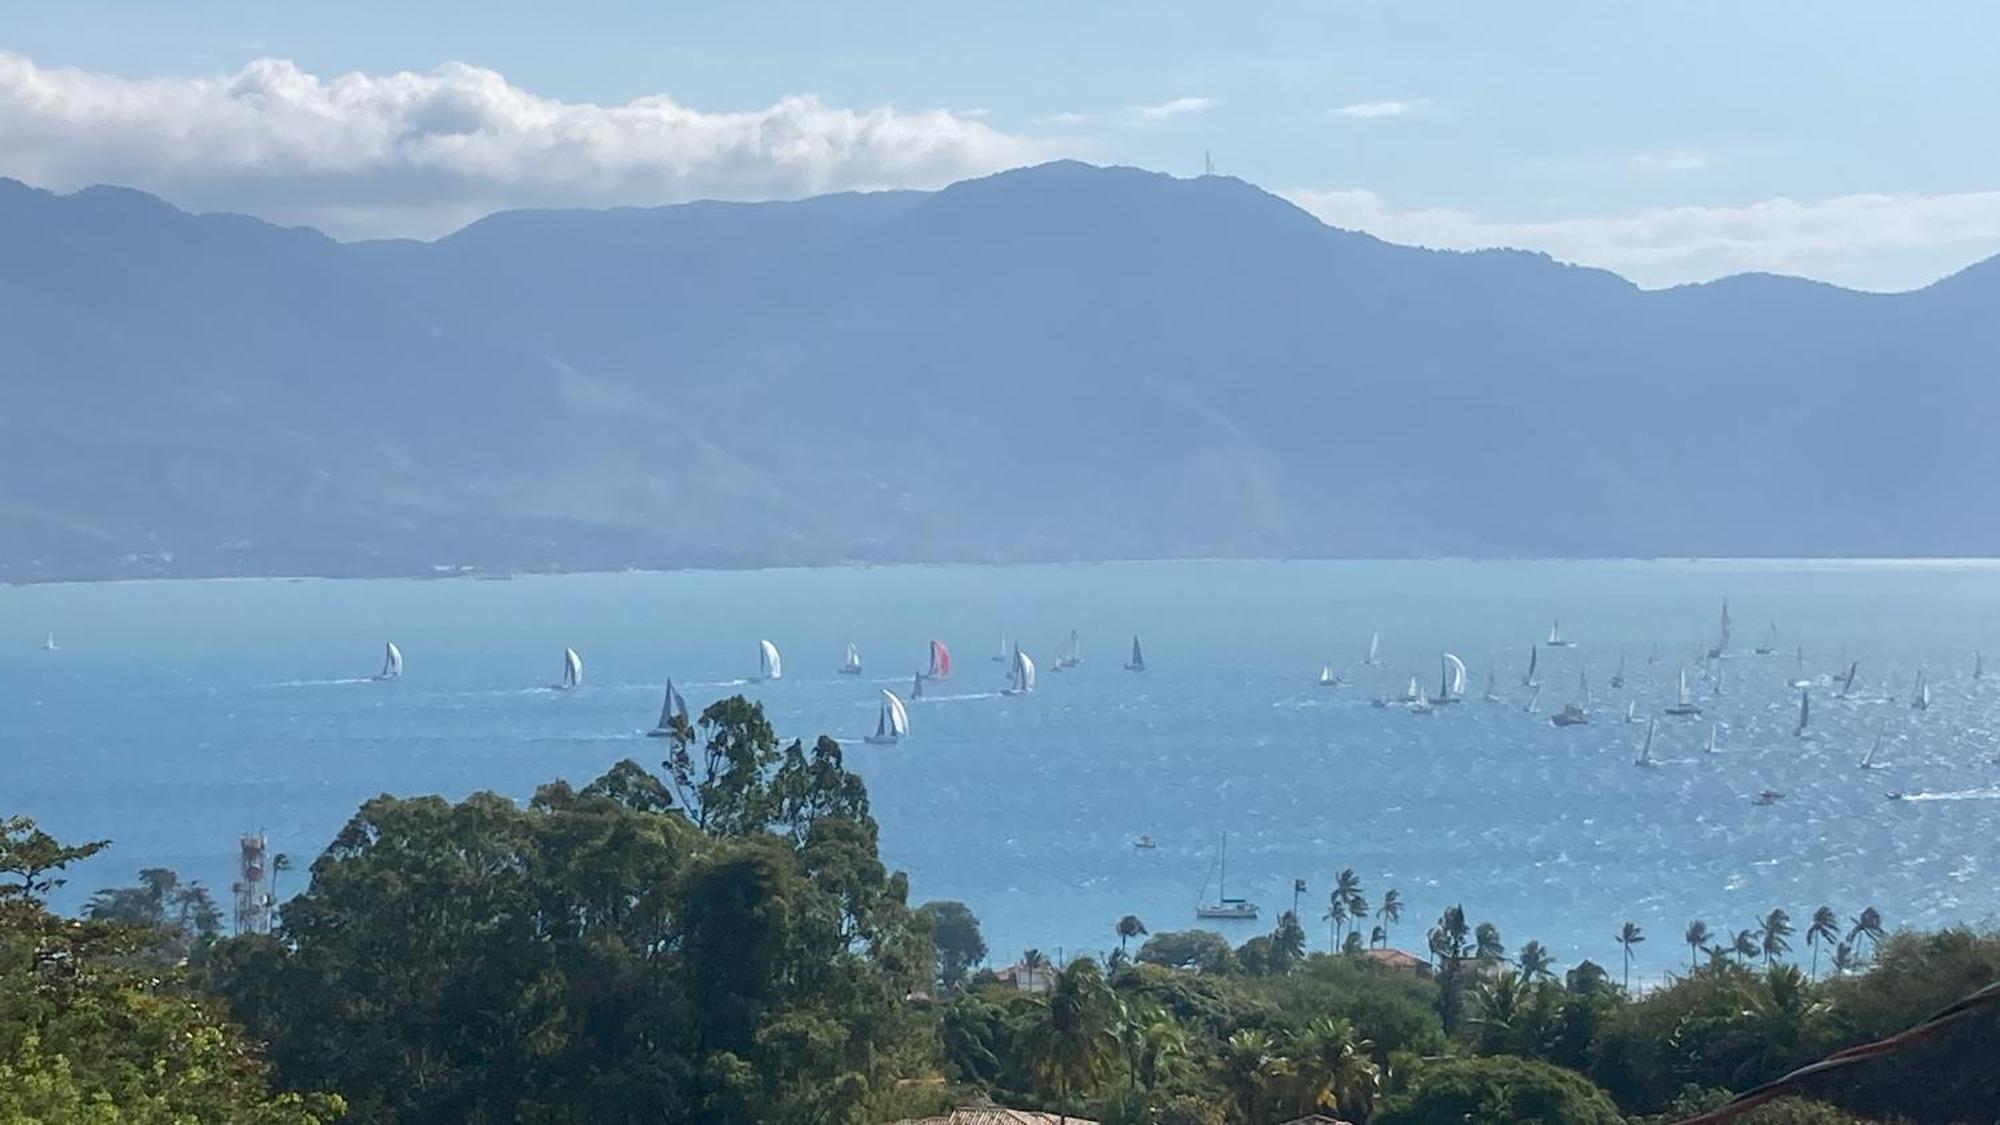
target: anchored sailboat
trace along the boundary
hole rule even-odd
[[[558,686],[562,690],[573,690],[580,687],[583,677],[583,665],[580,657],[574,648],[565,648],[562,680]]]
[[[1222,837],[1218,865],[1218,897],[1214,902],[1198,904],[1196,911],[1197,919],[1242,920],[1255,920],[1260,911],[1256,904],[1243,898],[1227,896],[1226,887],[1226,832]]]
[[[881,692],[882,697],[876,733],[865,738],[865,743],[880,745],[895,745],[908,731],[908,717],[904,704],[894,693],[885,689]]]
[[[949,679],[951,675],[951,657],[947,647],[940,641],[933,639],[930,643],[930,660],[928,670],[920,677],[935,680]]]
[[[859,675],[863,669],[862,662],[856,646],[851,642],[847,644],[843,661],[838,670],[839,674],[850,675]]]
[[[1146,664],[1139,636],[1135,634],[1132,639],[1130,656],[1125,666],[1126,671],[1141,672],[1146,671]]]
[[[1677,701],[1665,709],[1664,713],[1673,716],[1697,716],[1701,714],[1701,708],[1694,703],[1687,681],[1684,664],[1678,671]]]
[[[397,680],[403,674],[403,657],[397,645],[393,642],[387,642],[385,646],[385,656],[382,669],[374,678],[379,681]]]
[[[1657,719],[1649,720],[1647,730],[1638,756],[1634,765],[1650,768],[1655,767],[1659,764],[1651,757],[1651,749],[1657,729]]]
[[[782,662],[779,650],[770,640],[760,640],[759,646],[760,667],[758,681],[774,681],[782,678]]]
[[[684,725],[688,718],[688,710],[684,699],[676,688],[672,680],[668,679],[665,687],[661,712],[657,727],[647,732],[648,737],[667,737],[673,735],[677,719]]]

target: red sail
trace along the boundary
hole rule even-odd
[[[949,678],[951,673],[951,658],[948,650],[942,642],[933,639],[931,643],[931,666],[928,674],[930,678],[941,679]]]

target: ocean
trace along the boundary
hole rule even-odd
[[[646,737],[670,675],[695,709],[735,691],[762,701],[784,736],[835,735],[869,785],[887,863],[909,873],[914,900],[962,899],[980,916],[996,965],[1032,946],[1067,955],[1111,949],[1118,917],[1136,913],[1153,932],[1194,927],[1226,833],[1228,890],[1262,904],[1261,921],[1204,923],[1238,941],[1270,929],[1304,878],[1301,912],[1314,948],[1326,946],[1325,899],[1334,872],[1352,866],[1371,901],[1395,887],[1407,906],[1390,942],[1421,953],[1425,928],[1450,903],[1499,926],[1509,947],[1538,938],[1562,960],[1620,964],[1613,936],[1626,919],[1646,929],[1634,976],[1653,979],[1688,959],[1679,935],[1692,917],[1733,933],[1771,910],[1880,908],[1891,926],[1991,921],[2000,900],[1991,834],[2000,805],[2000,676],[1972,678],[1975,650],[2000,651],[2000,562],[1252,562],[1248,561],[606,574],[511,579],[170,581],[0,587],[0,815],[29,814],[63,839],[110,837],[115,847],[74,870],[57,903],[66,909],[152,865],[207,882],[226,908],[237,836],[258,829],[298,863],[285,894],[360,802],[374,795],[494,791],[522,801],[553,777],[584,783],[623,757],[657,767],[664,746]],[[911,734],[900,746],[866,746],[883,686],[905,695],[933,637],[951,646],[957,673],[911,704]],[[1370,704],[1414,677],[1434,692],[1444,650],[1471,666],[1467,700],[1426,716]],[[1634,767],[1645,719],[1672,701],[1684,665],[1704,717],[1660,720],[1651,770]],[[1037,692],[1008,698],[996,652],[1004,633],[1042,665]],[[1540,651],[1538,712],[1520,678],[1555,618],[1575,647]],[[1559,730],[1547,716],[1578,697],[1580,673],[1590,678],[1593,722]],[[752,684],[762,638],[785,653],[784,678]],[[1736,621],[1730,658],[1707,665],[1725,597]],[[554,692],[566,645],[586,662],[581,691]],[[389,639],[407,656],[403,680],[371,683]],[[1794,738],[1801,675],[1812,681],[1812,737]],[[1084,663],[1056,672],[1054,650],[1075,629]],[[1855,697],[1838,700],[1830,676],[1858,660]],[[866,661],[861,677],[835,674],[849,641]],[[1149,669],[1122,669],[1133,634],[1143,636]],[[1908,705],[1920,669],[1933,687],[1928,711]],[[1330,660],[1350,682],[1324,689],[1316,679]],[[1880,733],[1879,770],[1857,768]],[[1381,667],[1360,663],[1379,632]],[[1501,702],[1482,700],[1490,668]],[[1775,627],[1775,654],[1752,654]],[[1622,652],[1626,686],[1609,684]]]

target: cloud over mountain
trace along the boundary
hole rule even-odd
[[[493,70],[453,62],[422,73],[314,75],[283,59],[259,59],[228,76],[142,80],[40,65],[21,55],[0,51],[0,173],[61,189],[111,181],[158,191],[196,208],[242,210],[343,235],[437,235],[498,208],[654,204],[700,198],[787,199],[838,190],[933,186],[1055,155],[1062,142],[1007,134],[970,115],[946,110],[836,107],[806,93],[758,109],[709,113],[656,94],[612,106],[560,101],[523,90]]]

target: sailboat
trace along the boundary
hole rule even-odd
[[[397,645],[393,642],[387,642],[385,646],[385,657],[381,671],[374,677],[378,682],[399,679],[403,671],[403,657]]]
[[[1418,685],[1415,692],[1415,696],[1406,704],[1407,708],[1412,714],[1429,715],[1433,713],[1435,706],[1432,700],[1428,698]],[[1411,683],[1415,685],[1414,676]]]
[[[684,724],[688,718],[688,710],[684,699],[674,685],[672,679],[667,679],[658,726],[646,733],[650,737],[667,737],[673,735],[677,720]]]
[[[918,672],[913,676],[912,693],[911,699],[914,700],[923,698],[923,686],[927,676],[922,672]]]
[[[1379,633],[1372,634],[1364,664],[1369,667],[1380,667],[1379,653]]]
[[[999,651],[990,659],[997,663],[1006,663],[1010,662],[1013,649],[1009,642],[1004,631],[1000,638]]]
[[[1626,651],[1621,647],[1617,667],[1610,681],[1610,685],[1615,689],[1622,689],[1624,685],[1624,676],[1626,665]]]
[[[1562,711],[1551,717],[1552,724],[1561,727],[1587,724],[1589,720],[1590,696],[1586,673],[1580,672],[1578,700],[1565,705]]]
[[[1016,644],[1012,654],[1012,664],[1009,675],[1009,685],[1003,694],[1020,695],[1031,693],[1035,686],[1036,669],[1033,661]]]
[[[1858,765],[1862,769],[1873,769],[1878,768],[1875,759],[1882,747],[1884,739],[1883,735],[1879,730],[1873,743]]]
[[[1130,657],[1124,667],[1127,671],[1142,672],[1146,670],[1146,665],[1139,636],[1135,634],[1132,639]]]
[[[1727,665],[1718,662],[1715,666],[1715,670],[1712,687],[1713,697],[1720,698],[1724,695],[1724,687]]]
[[[1541,693],[1540,685],[1536,685],[1528,701],[1523,704],[1522,710],[1527,713],[1534,713],[1537,709]]]
[[[1636,713],[1636,701],[1628,700],[1625,716],[1624,720],[1626,724],[1631,725],[1638,723],[1639,719]]]
[[[933,639],[930,643],[930,660],[928,670],[921,674],[921,678],[937,680],[949,679],[951,675],[951,657],[947,647],[940,641]]]
[[[782,678],[782,662],[780,654],[775,645],[768,640],[760,640],[759,645],[760,665],[758,681],[773,681]]]
[[[1664,713],[1673,716],[1697,716],[1701,714],[1701,708],[1694,703],[1687,681],[1684,664],[1678,671],[1678,685],[1676,703],[1664,709]]]
[[[43,651],[57,651],[59,647],[52,632],[47,635],[42,647]]]
[[[1927,710],[1930,705],[1931,699],[1930,689],[1925,672],[1920,669],[1916,680],[1910,707],[1916,710]]]
[[[882,694],[877,731],[865,738],[865,743],[877,745],[895,745],[908,731],[908,717],[904,704],[894,693],[885,689]]]
[[[859,675],[863,669],[862,662],[856,646],[851,642],[847,644],[843,661],[838,670],[839,674],[850,675]]]
[[[1775,648],[1777,641],[1777,630],[1774,622],[1769,624],[1765,640],[1753,650],[1758,655],[1769,655],[1775,652]]]
[[[1704,749],[1704,753],[1713,754],[1717,752],[1718,746],[1717,725],[1712,721]]]
[[[1709,650],[1708,655],[1711,659],[1719,659],[1724,657],[1728,651],[1731,639],[1731,624],[1728,603],[1726,598],[1722,605],[1719,635],[1717,643]]]
[[[1795,659],[1795,676],[1790,682],[1790,686],[1795,689],[1802,689],[1810,686],[1812,681],[1805,672],[1803,646],[1801,645],[1797,647]]]
[[[1801,692],[1800,701],[1800,708],[1794,732],[1794,738],[1802,738],[1807,737],[1810,719],[1810,694],[1808,690]]]
[[[1226,887],[1226,832],[1222,838],[1218,866],[1218,897],[1214,902],[1198,904],[1195,915],[1199,919],[1234,920],[1255,920],[1259,914],[1258,905],[1243,898],[1227,896]]]
[[[1487,702],[1499,702],[1501,698],[1497,692],[1496,675],[1493,664],[1489,663],[1483,699]]]
[[[1318,682],[1321,687],[1338,687],[1342,681],[1333,664],[1329,662],[1324,664],[1319,676]]]
[[[564,654],[564,664],[561,682],[558,686],[560,690],[573,690],[580,687],[583,677],[583,665],[580,657],[574,648],[566,648]]]
[[[1572,647],[1572,643],[1561,636],[1559,618],[1553,622],[1548,638],[1545,643],[1547,647],[1556,648],[1563,648]]]
[[[1413,674],[1409,679],[1401,701],[1407,704],[1413,704],[1423,699],[1423,693],[1418,678]]]
[[[1435,704],[1450,704],[1460,702],[1466,690],[1467,678],[1467,668],[1463,661],[1454,654],[1447,652],[1442,654],[1440,691],[1434,699]]]
[[[1845,674],[1841,679],[1840,688],[1837,694],[1837,698],[1848,698],[1852,696],[1855,682],[1858,671],[1858,660],[1850,662]]]
[[[1657,730],[1657,718],[1649,721],[1648,726],[1639,755],[1635,761],[1636,766],[1651,768],[1657,767],[1658,763],[1651,757],[1651,749]]]
[[[1082,661],[1078,634],[1075,630],[1071,630],[1064,644],[1060,649],[1058,658],[1055,665],[1059,669],[1067,669],[1077,667]]]
[[[1539,647],[1531,646],[1530,662],[1524,674],[1522,681],[1522,687],[1535,687],[1539,685],[1536,676],[1538,666],[1538,657]]]

